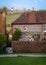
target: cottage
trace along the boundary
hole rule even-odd
[[[45,37],[44,34],[46,34],[46,11],[34,11],[34,10],[30,12],[25,12],[16,20],[11,24],[12,28],[11,26],[11,32],[10,30],[9,36],[13,37],[12,36],[12,35],[16,29],[17,28],[21,30],[22,31],[22,35],[21,39],[18,40],[21,41],[19,40],[24,41],[32,41],[30,40],[34,41],[33,40],[32,36],[35,34],[39,34],[41,38],[41,39]]]

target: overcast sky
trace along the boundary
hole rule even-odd
[[[21,9],[25,8],[28,9],[32,9],[33,6],[36,10],[41,9],[46,9],[46,0],[0,0],[0,7],[4,7],[5,6],[9,8],[13,7],[15,9]]]

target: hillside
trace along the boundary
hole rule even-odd
[[[13,20],[15,20],[20,16],[22,15],[20,14],[11,14],[13,15],[10,14],[8,15],[6,15],[6,30],[7,28],[8,32],[11,27],[11,23],[15,21]]]

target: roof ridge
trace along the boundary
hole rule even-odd
[[[40,23],[46,23],[46,14],[44,12],[42,13],[38,11],[25,12],[11,24],[34,24],[34,23],[37,24],[38,23],[40,24]],[[43,16],[43,15],[45,15]],[[43,17],[42,16],[43,16]],[[45,17],[44,17],[45,16]]]

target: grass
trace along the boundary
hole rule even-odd
[[[18,17],[20,17],[21,14],[14,14],[10,15],[6,15],[6,25],[8,24],[12,25],[10,24],[15,21]],[[7,30],[11,28],[9,27],[6,28]]]
[[[20,56],[16,57],[3,57],[1,58],[0,56],[0,65],[46,65],[46,57],[23,57]]]
[[[13,14],[11,15],[7,15],[6,18],[6,24],[10,24],[20,16],[22,14]]]

